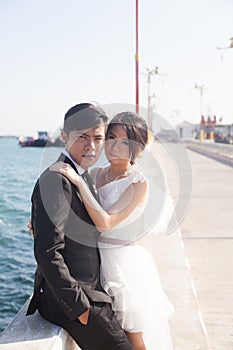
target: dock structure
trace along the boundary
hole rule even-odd
[[[190,159],[192,171],[192,192],[186,213],[177,230],[168,236],[147,237],[145,244],[153,253],[158,265],[163,285],[175,307],[176,311],[170,322],[174,347],[174,350],[231,350],[233,345],[233,300],[232,296],[233,284],[232,268],[233,264],[233,217],[232,213],[233,203],[233,170],[231,164],[222,164],[222,154],[223,147],[215,145],[216,153],[221,153],[219,161],[196,152],[187,150]],[[154,144],[154,155],[159,158],[164,168],[170,192],[175,202],[177,198],[177,184],[175,180],[177,173],[177,169],[167,155],[166,148],[158,144]],[[225,156],[231,158],[233,146],[224,149]],[[206,153],[209,148],[204,146]]]
[[[199,142],[189,141],[191,142],[186,142],[186,146],[188,149],[216,160],[222,163],[230,166],[233,167],[233,145],[231,144],[225,144],[210,142]]]
[[[232,212],[233,204],[232,167],[205,155],[186,149],[191,166],[192,173],[190,179],[192,183],[192,193],[182,193],[183,197],[191,195],[189,199],[185,198],[187,206],[184,216],[180,221],[178,227],[168,234],[157,234],[153,230],[140,241],[153,255],[156,261],[163,287],[167,295],[174,306],[175,312],[169,321],[173,342],[174,350],[231,350],[233,343],[233,300],[232,296],[233,284],[232,270],[233,262],[233,217]],[[77,346],[64,330],[42,319],[38,313],[29,317],[25,317],[27,302],[12,322],[3,333],[0,338],[0,349],[35,350],[41,349],[62,350],[79,350]],[[176,180],[179,176],[175,162],[169,154],[167,146],[156,141],[149,149],[158,161],[166,177],[167,185],[175,206],[180,195]],[[171,146],[179,148],[180,144],[174,144]]]

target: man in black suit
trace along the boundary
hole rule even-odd
[[[37,308],[44,318],[66,329],[83,350],[133,350],[126,335],[120,326],[111,308],[111,299],[102,288],[100,282],[100,258],[97,244],[99,233],[94,225],[83,204],[76,187],[63,174],[46,169],[36,182],[32,195],[32,227],[34,234],[34,251],[37,264],[37,269],[35,274],[34,293],[28,309],[27,315],[33,314]],[[100,155],[104,141],[107,121],[107,117],[101,109],[87,103],[82,103],[70,108],[65,116],[62,135],[66,145],[65,150],[60,156],[58,160],[70,164],[79,174],[83,176],[94,196],[98,199],[98,195],[94,187],[92,180],[87,172],[88,168],[96,162]]]

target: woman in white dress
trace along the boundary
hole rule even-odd
[[[101,233],[99,244],[101,259],[101,278],[102,286],[113,299],[113,308],[123,329],[127,334],[135,350],[172,350],[172,344],[168,321],[174,310],[172,305],[163,291],[154,258],[146,249],[137,242],[138,238],[143,235],[142,228],[138,223],[146,205],[148,193],[148,183],[143,169],[135,162],[136,158],[145,147],[148,139],[148,130],[145,120],[136,114],[129,112],[118,113],[111,121],[106,132],[105,154],[111,166],[94,168],[91,174],[95,182],[99,195],[101,205],[95,200],[84,180],[67,164],[56,164],[49,169],[59,171],[69,178],[78,188],[87,210],[93,221]]]

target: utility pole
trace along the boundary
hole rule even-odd
[[[138,38],[139,27],[138,18],[138,0],[136,0],[136,46],[135,63],[136,75],[135,79],[136,83],[136,113],[139,113],[139,55]]]
[[[201,118],[203,114],[203,96],[204,90],[205,88],[203,84],[202,85],[198,85],[196,82],[194,85],[194,88],[199,90],[200,96],[200,114]]]
[[[203,99],[204,87],[203,83],[202,85],[198,85],[196,82],[194,85],[194,88],[199,90],[200,96],[200,125],[202,125],[202,120],[205,124],[203,113]],[[204,132],[203,127],[205,126],[201,126],[201,128],[199,138],[200,142],[202,142],[204,138]]]
[[[158,75],[159,73],[159,69],[157,65],[154,69],[150,69],[148,68],[146,69],[147,73],[147,87],[148,105],[148,127],[151,132],[152,130],[152,118],[151,101],[150,89],[151,77],[153,75]]]

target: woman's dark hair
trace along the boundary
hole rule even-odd
[[[110,122],[107,129],[107,136],[111,129],[118,125],[122,126],[126,130],[127,138],[134,142],[130,142],[129,144],[130,158],[133,163],[135,159],[140,151],[144,150],[145,147],[148,141],[148,127],[146,121],[142,117],[135,113],[126,111],[128,112],[122,112],[114,116]]]

